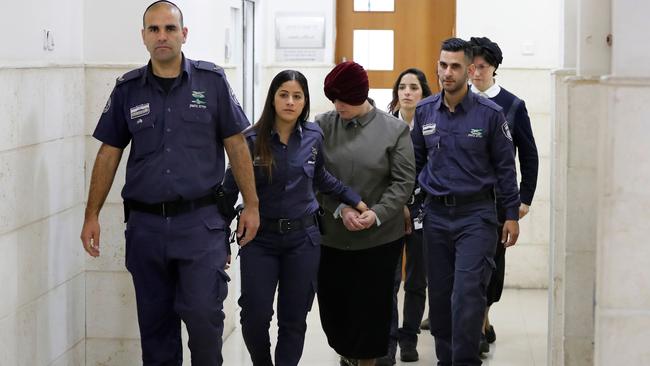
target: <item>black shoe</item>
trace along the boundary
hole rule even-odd
[[[340,359],[340,366],[358,366],[358,361],[354,359],[346,358],[348,357],[341,356]]]
[[[485,335],[481,334],[479,345],[479,355],[481,355],[485,353],[488,353],[490,349],[489,343],[488,343],[486,338]]]
[[[430,322],[428,317],[421,322],[420,327],[421,330],[430,330]]]
[[[396,363],[395,359],[390,357],[391,356],[386,356],[376,359],[375,366],[392,366],[396,364]]]
[[[401,347],[400,350],[400,360],[404,362],[415,362],[419,360],[419,355],[415,347]]]
[[[485,331],[485,335],[487,342],[491,344],[495,342],[496,338],[496,335],[494,329],[492,325],[489,325],[487,330]]]

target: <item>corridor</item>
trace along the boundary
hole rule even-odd
[[[547,366],[547,290],[524,290],[506,289],[500,302],[496,305],[491,313],[492,320],[497,334],[497,341],[491,345],[491,351],[483,361],[485,366]],[[333,366],[338,365],[338,358],[334,351],[328,346],[326,338],[320,326],[317,305],[316,301],[308,319],[308,328],[303,356],[300,364],[307,366]],[[233,366],[252,366],[241,335],[241,328],[237,327],[233,333],[225,340],[223,349],[224,365]],[[426,333],[420,336],[418,350],[420,354],[420,361],[413,363],[407,363],[399,362],[399,350],[397,357],[397,365],[407,366],[432,366],[436,360],[433,343],[433,338],[430,334]],[[277,331],[274,320],[272,326],[272,347],[274,347],[274,338]],[[401,298],[404,292],[400,292]]]

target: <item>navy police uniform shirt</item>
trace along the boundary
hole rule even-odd
[[[412,138],[415,151],[416,167],[420,187],[428,193],[435,196],[454,195],[469,195],[498,186],[499,198],[506,210],[506,220],[518,220],[519,196],[517,186],[514,156],[510,132],[501,108],[492,101],[478,96],[468,90],[463,100],[457,105],[454,113],[450,112],[443,102],[444,92],[427,97],[418,103],[415,114],[415,125],[412,131]]]
[[[119,78],[94,132],[93,136],[104,143],[122,149],[132,142],[126,169],[126,182],[121,194],[123,198],[148,203],[158,203],[182,199],[189,200],[204,196],[223,180],[225,169],[223,139],[241,132],[250,125],[239,104],[233,95],[222,69],[211,63],[187,59],[183,56],[180,75],[174,81],[169,93],[164,92],[151,71],[151,64],[129,72]]]
[[[270,141],[270,145],[274,160],[272,168],[272,175],[269,181],[267,166],[262,166],[258,157],[253,156],[253,161],[257,192],[259,199],[259,208],[260,216],[266,218],[281,218],[294,219],[313,214],[318,210],[319,206],[315,196],[315,189],[325,194],[332,194],[342,202],[354,207],[361,201],[361,197],[350,188],[346,186],[328,172],[324,166],[324,159],[322,151],[323,133],[320,127],[316,123],[302,121],[297,124],[286,145],[281,142],[278,134],[273,130]],[[237,189],[232,173],[229,168],[223,187],[229,194]],[[257,135],[257,131],[251,127],[245,134],[252,152]]]

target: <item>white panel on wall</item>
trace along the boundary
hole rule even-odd
[[[458,37],[469,40],[472,36],[487,37],[499,44],[504,56],[504,66],[522,68],[555,68],[559,66],[560,45],[559,41],[560,10],[560,0],[539,1],[535,0],[500,0],[498,6],[491,6],[480,0],[457,0],[456,31]]]
[[[83,18],[84,0],[43,1],[35,0],[5,2],[0,8],[5,16],[4,26],[11,34],[4,38],[3,46],[0,50],[0,64],[7,63],[11,65],[19,64],[70,63],[81,63],[83,59],[83,34],[81,30],[83,26]],[[43,30],[48,30],[54,42],[52,50],[44,50]]]
[[[363,66],[367,70],[393,70],[394,64],[394,30],[353,30],[353,60]],[[381,48],[376,46],[381,44]]]

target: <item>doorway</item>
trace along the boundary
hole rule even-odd
[[[391,99],[391,89],[399,73],[406,68],[415,67],[421,69],[426,75],[432,90],[438,92],[438,85],[436,81],[436,61],[439,56],[441,42],[455,34],[456,1],[441,0],[337,0],[336,17],[336,30],[335,63],[351,60],[359,63],[367,70],[371,89],[369,95],[380,109],[384,109]]]

